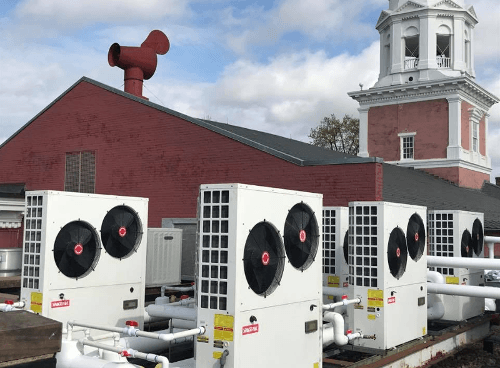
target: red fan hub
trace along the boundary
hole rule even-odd
[[[120,237],[125,237],[125,236],[127,233],[127,229],[123,226],[119,228],[118,233]]]
[[[266,251],[265,250],[262,254],[261,259],[263,265],[265,266],[269,265],[270,259],[270,254]]]
[[[399,258],[401,255],[401,253],[400,248],[397,248],[396,252],[396,256]]]
[[[419,239],[419,234],[417,233],[415,233],[414,238],[417,243]]]
[[[83,252],[83,245],[81,243],[77,243],[74,247],[74,253],[77,255],[81,255]]]
[[[299,238],[302,243],[304,243],[306,240],[306,234],[305,230],[300,230],[299,234]]]
[[[468,254],[469,250],[469,246],[466,246],[466,251]]]

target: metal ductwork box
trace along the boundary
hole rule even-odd
[[[148,242],[146,266],[146,287],[155,287],[165,285],[179,284],[181,280],[182,241],[182,229],[164,228],[148,228]]]

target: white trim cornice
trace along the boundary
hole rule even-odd
[[[405,84],[371,88],[366,90],[349,92],[349,96],[359,102],[361,106],[365,105],[370,106],[379,106],[396,103],[415,102],[433,99],[456,97],[460,97],[465,100],[471,101],[482,110],[487,111],[496,103],[500,102],[500,99],[477,84],[468,77],[459,77],[425,82],[414,82]]]
[[[457,167],[467,169],[489,175],[491,174],[491,169],[483,166],[466,161],[458,159],[427,159],[429,160],[393,161],[385,161],[387,163],[399,166],[408,167],[412,167],[416,169],[429,169],[438,168]]]

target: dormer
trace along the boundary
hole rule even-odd
[[[477,21],[473,8],[466,9],[463,0],[389,0],[389,9],[382,12],[380,16],[376,27],[380,35],[380,70],[379,79],[375,87],[395,85],[457,77],[465,75],[475,78],[473,54],[472,53],[473,31]]]

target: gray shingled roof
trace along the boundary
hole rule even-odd
[[[166,113],[180,118],[196,125],[200,126],[249,146],[267,153],[284,160],[300,166],[325,165],[330,165],[352,163],[382,162],[381,158],[363,158],[351,155],[344,154],[321,148],[302,142],[258,131],[196,118],[178,112],[101,83],[86,77],[82,77],[38,114],[0,145],[0,149],[53,105],[79,84],[83,82],[86,82],[116,94]]]
[[[386,201],[426,206],[428,209],[439,210],[460,210],[484,213],[485,217],[484,226],[485,230],[492,231],[500,231],[500,199],[489,195],[481,190],[475,189],[464,188],[435,177],[423,171],[383,163],[383,200]]]

